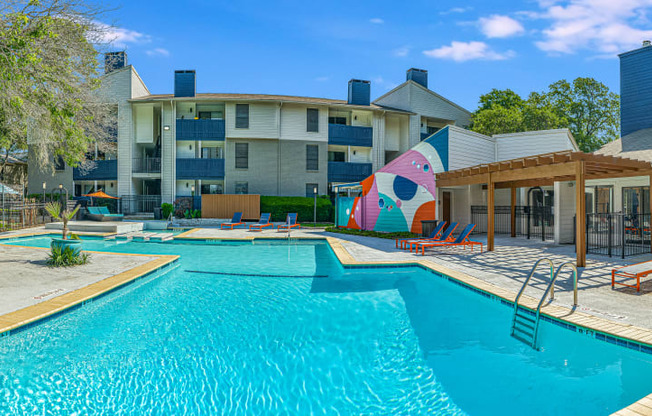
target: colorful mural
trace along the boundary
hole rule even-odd
[[[436,205],[436,194],[434,173],[447,170],[448,160],[448,128],[444,128],[426,139],[391,162],[371,176],[361,182],[362,191],[360,196],[353,198],[341,198],[338,202],[338,225],[349,228],[387,232],[406,231],[421,233],[421,221],[435,219]]]

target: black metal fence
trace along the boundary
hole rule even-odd
[[[586,215],[586,253],[624,257],[648,253],[651,251],[650,214],[597,213],[592,213]]]
[[[120,213],[127,215],[141,213],[153,213],[155,208],[161,208],[161,195],[128,195],[126,196],[121,196],[120,203],[118,204],[120,208]]]
[[[37,226],[52,222],[52,218],[44,209],[45,203],[29,200],[13,200],[0,202],[0,231],[8,231]]]
[[[549,240],[554,240],[554,220],[553,207],[537,207],[515,206],[515,235],[534,239]],[[511,206],[494,206],[494,234],[511,234]],[[476,224],[473,234],[481,234],[487,232],[487,206],[471,206],[471,223]]]

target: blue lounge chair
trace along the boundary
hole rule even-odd
[[[401,249],[407,249],[406,243],[416,241],[421,241],[425,239],[434,239],[438,237],[442,231],[447,221],[440,221],[435,228],[429,235],[428,237],[402,239],[397,238],[395,242],[397,248],[399,248],[399,243]]]
[[[278,231],[284,229],[289,230],[296,227],[301,228],[300,224],[297,223],[297,213],[288,213],[286,219],[285,223],[282,224],[277,227]]]
[[[470,240],[469,237],[476,225],[474,224],[468,224],[454,241],[450,242],[423,242],[417,243],[417,247],[416,252],[418,253],[420,247],[423,256],[424,255],[426,247],[445,247],[462,246],[466,249],[466,246],[471,246],[472,252],[475,245],[480,245],[481,253],[483,250],[483,246],[481,242],[473,241]]]
[[[231,221],[232,222],[224,223],[220,224],[220,228],[224,230],[224,227],[228,227],[232,229],[237,226],[243,225],[245,224],[241,221],[243,213],[241,212],[235,212]]]
[[[254,224],[249,225],[249,230],[252,231],[261,231],[266,227],[273,227],[273,225],[270,221],[271,213],[262,213],[259,222]]]
[[[422,239],[418,241],[415,241],[407,243],[406,246],[409,246],[410,253],[414,247],[418,247],[417,245],[421,243],[432,242],[442,242],[453,241],[454,239],[452,234],[459,224],[456,222],[451,222],[448,226],[444,232],[443,232],[439,238],[427,239]]]
[[[107,221],[122,221],[124,216],[121,214],[112,214],[109,212],[107,207],[87,207],[86,210],[87,210],[86,217],[94,221],[106,222]]]

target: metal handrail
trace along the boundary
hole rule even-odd
[[[561,270],[568,266],[573,270],[574,296],[574,300],[573,307],[576,307],[578,304],[577,281],[577,277],[578,273],[576,265],[572,262],[567,262],[560,265],[552,278],[541,299],[537,307],[536,312],[536,319],[535,324],[533,345],[536,349],[536,344],[538,332],[538,329],[540,318],[541,309],[546,296],[551,290],[551,288],[554,288],[554,283],[559,274]],[[553,299],[551,291],[551,301]]]
[[[514,303],[514,307],[515,313],[518,309],[518,302],[529,282],[531,278],[535,272],[539,264],[543,261],[547,261],[550,266],[550,273],[551,281],[553,280],[554,266],[553,261],[548,258],[541,258],[536,262],[532,268],[530,273],[516,297]]]

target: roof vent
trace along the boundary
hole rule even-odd
[[[351,79],[348,84],[348,104],[370,106],[370,81],[365,80]]]
[[[121,68],[125,67],[127,64],[127,55],[125,51],[120,51],[118,52],[109,52],[104,54],[105,62],[105,73],[109,73]]]
[[[196,89],[196,74],[195,70],[176,70],[174,80],[174,97],[195,97]]]
[[[652,41],[649,40],[645,40],[642,42],[642,46],[645,47],[652,46]]]
[[[421,85],[426,88],[428,88],[428,71],[426,70],[414,68],[410,68],[410,69],[406,71],[406,81],[411,80]]]

